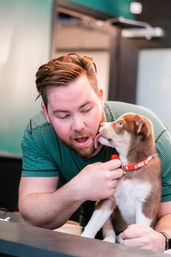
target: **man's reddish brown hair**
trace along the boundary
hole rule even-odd
[[[98,88],[96,74],[96,66],[94,63],[92,58],[84,56],[82,57],[77,54],[73,53],[64,56],[58,57],[60,58],[53,59],[46,64],[40,66],[36,74],[36,86],[39,93],[38,97],[41,96],[46,107],[46,109],[48,104],[47,93],[47,88],[50,87],[66,86],[70,83],[77,79],[81,75],[85,74],[90,82],[91,85],[96,94],[98,93]]]

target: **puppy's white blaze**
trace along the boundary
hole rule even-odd
[[[125,164],[127,164],[127,154],[130,148],[131,142],[131,137],[130,133],[129,133],[126,131],[121,135],[118,134],[113,131],[112,135],[112,139],[114,143],[114,145],[116,149],[119,153],[120,158],[122,163]]]
[[[129,180],[127,180],[121,179],[118,184],[115,193],[116,204],[117,204],[123,217],[127,222],[128,225],[136,223],[136,215],[137,211],[141,212],[142,210],[142,203],[145,201],[151,190],[151,186],[150,183],[141,181],[137,179]],[[137,217],[140,217],[140,213],[139,216]]]
[[[105,138],[101,136],[99,139],[99,142],[103,145],[105,145],[111,147],[115,147],[118,152],[120,153],[119,155],[121,160],[124,165],[128,164],[127,161],[127,154],[130,148],[131,140],[131,135],[126,131],[121,135],[117,134],[112,127],[110,127],[111,122],[107,122],[102,125],[104,126],[99,129],[100,134],[102,132],[104,128],[108,128],[110,135],[112,141],[110,142]]]

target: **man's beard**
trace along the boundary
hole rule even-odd
[[[96,135],[98,132],[99,128],[98,129],[95,135],[92,133],[86,130],[78,132],[74,132],[74,133],[70,135],[70,143],[65,141],[66,140],[60,139],[68,148],[72,150],[80,156],[80,157],[85,158],[90,158],[96,150],[94,146],[94,139]],[[89,138],[91,142],[90,143],[87,147],[79,147],[72,143],[75,138],[77,138],[78,137],[87,137]],[[102,113],[102,117],[101,120],[99,124],[99,127],[100,127],[101,122],[105,122],[106,120],[105,114],[103,109]]]
[[[77,132],[71,135],[70,136],[70,143],[65,141],[66,140],[61,140],[68,148],[72,150],[80,156],[84,158],[90,158],[94,152],[95,151],[94,144],[94,135],[92,133],[85,131],[81,131],[83,132]],[[86,147],[81,147],[77,146],[73,143],[72,142],[78,137],[88,137],[90,141],[90,144]]]

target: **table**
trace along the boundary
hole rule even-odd
[[[12,257],[16,256],[23,257],[54,257],[61,256],[65,257],[69,256],[88,257],[148,257],[167,257],[167,255],[139,249],[133,248],[128,248],[121,245],[106,242],[100,241],[102,240],[84,238],[79,236],[58,232],[31,226],[24,223],[18,223],[6,221],[0,221],[0,256],[5,256]]]

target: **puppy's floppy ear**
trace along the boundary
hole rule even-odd
[[[135,119],[135,125],[137,134],[139,134],[141,131],[143,125],[142,121],[138,120],[136,121]]]
[[[149,130],[147,122],[144,118],[139,116],[140,115],[136,115],[135,118],[134,123],[135,121],[135,134],[140,135],[144,138],[148,136],[148,131],[149,133],[148,129]]]

